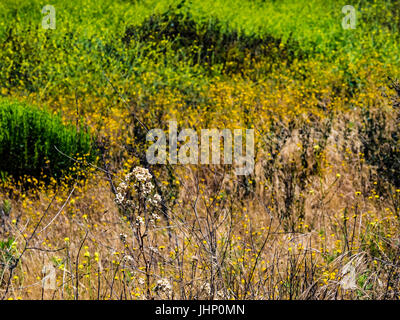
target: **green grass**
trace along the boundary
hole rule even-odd
[[[0,6],[0,79],[3,87],[10,88],[20,85],[28,92],[37,92],[46,89],[44,95],[54,95],[83,89],[92,91],[107,86],[102,73],[124,79],[135,77],[139,80],[143,72],[154,70],[160,73],[160,82],[169,83],[172,79],[194,77],[204,73],[192,62],[196,58],[177,53],[172,40],[160,43],[157,48],[152,47],[153,54],[149,54],[148,39],[144,38],[128,46],[123,40],[128,29],[146,23],[150,16],[170,12],[180,13],[184,23],[188,14],[197,26],[198,36],[217,21],[218,29],[217,36],[221,38],[234,34],[240,37],[237,47],[239,53],[247,44],[248,39],[260,39],[266,44],[273,42],[286,44],[289,40],[297,46],[290,52],[292,57],[305,52],[310,60],[325,61],[345,70],[359,60],[373,56],[383,63],[399,66],[399,37],[397,27],[399,19],[399,5],[392,1],[380,1],[379,7],[372,1],[359,1],[353,4],[358,11],[358,22],[356,30],[343,30],[341,24],[343,16],[341,9],[347,2],[314,0],[305,2],[291,0],[277,1],[192,0],[188,1],[131,1],[91,0],[78,4],[73,1],[55,1],[51,4],[56,8],[56,30],[45,30],[41,28],[42,13],[42,2],[36,0],[30,1],[4,1]],[[215,41],[221,45],[214,50],[224,51],[224,41]],[[214,70],[225,70],[217,67],[222,61],[216,60]],[[392,23],[387,23],[388,17]]]
[[[69,156],[86,155],[88,159],[93,159],[94,153],[92,149],[92,139],[88,133],[82,128],[77,128],[71,125],[64,125],[59,116],[53,115],[46,111],[27,105],[2,99],[0,103],[0,158],[2,159],[0,163],[0,171],[11,176],[18,180],[25,175],[42,178],[43,176],[61,178],[67,171],[74,162],[57,151],[56,148]]]

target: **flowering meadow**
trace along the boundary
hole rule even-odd
[[[105,300],[194,299],[243,300],[252,299],[400,299],[400,85],[400,2],[387,0],[311,0],[249,1],[221,0],[52,0],[44,11],[46,3],[36,0],[1,0],[0,5],[0,299]],[[153,142],[146,138],[149,130],[160,129],[167,133],[171,121],[176,121],[179,131],[188,128],[199,134],[202,129],[254,129],[254,167],[250,174],[235,175],[235,164],[184,164],[180,163],[150,164],[145,154]],[[344,5],[354,6],[356,17],[354,28],[344,28]]]

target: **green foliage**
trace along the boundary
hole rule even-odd
[[[43,16],[40,11],[43,3],[37,0],[27,1],[4,1],[0,5],[0,90],[16,88],[22,92],[39,92],[42,97],[66,95],[73,93],[79,96],[88,93],[104,97],[108,85],[103,76],[103,72],[116,82],[123,83],[129,79],[143,84],[144,89],[163,86],[180,87],[188,79],[197,85],[206,74],[202,68],[214,70],[206,75],[208,79],[220,71],[237,72],[247,68],[245,61],[253,62],[253,57],[263,57],[265,69],[261,68],[256,74],[263,77],[269,66],[279,65],[300,57],[331,63],[324,68],[332,67],[346,71],[358,61],[376,57],[385,64],[398,64],[400,57],[398,52],[399,42],[398,30],[399,6],[395,1],[376,2],[370,1],[359,1],[353,4],[357,10],[357,28],[353,30],[344,30],[341,25],[343,15],[341,8],[348,3],[344,1],[297,1],[293,0],[275,1],[200,0],[182,1],[158,1],[154,0],[134,1],[91,0],[80,3],[59,0],[51,3],[56,8],[57,26],[55,30],[45,30],[40,27]],[[152,83],[143,83],[143,75],[147,72],[154,72],[159,77]],[[346,77],[350,86],[358,86],[360,81],[356,75],[349,73]]]
[[[73,162],[68,158],[56,150],[55,147],[70,157],[78,154],[93,159],[94,154],[91,137],[83,128],[76,128],[71,125],[64,125],[60,117],[52,115],[48,112],[23,104],[6,100],[1,100],[0,105],[0,170],[12,176],[18,180],[24,175],[36,177],[43,177],[43,176],[60,178],[64,172],[65,174]]]
[[[10,213],[12,208],[11,206],[11,202],[9,200],[5,199],[4,198],[3,203],[0,208],[1,208],[0,214],[1,213],[2,213],[6,215],[7,217]]]
[[[15,246],[15,240],[11,237],[5,240],[0,240],[0,286],[3,280],[3,274],[7,266],[13,265],[17,261],[18,253],[18,252]]]
[[[246,60],[250,62],[261,57],[269,59],[269,64],[285,61],[292,61],[297,58],[301,58],[306,55],[301,50],[299,44],[291,38],[284,43],[280,38],[267,34],[246,34],[235,29],[224,29],[224,22],[217,18],[212,18],[208,21],[196,21],[189,9],[179,11],[180,5],[176,8],[172,7],[160,14],[153,14],[139,25],[134,25],[127,28],[123,40],[128,45],[133,38],[137,42],[152,43],[154,48],[168,42],[172,44],[170,48],[175,52],[180,52],[184,58],[190,56],[193,64],[201,64],[211,67],[222,63],[222,70],[228,72],[237,72],[244,69]]]

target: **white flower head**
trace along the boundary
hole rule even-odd
[[[115,202],[118,204],[123,204],[124,198],[124,197],[121,193],[117,193],[116,195]]]
[[[163,292],[168,293],[172,291],[172,287],[170,283],[167,278],[163,278],[159,280],[158,280],[156,285],[154,289],[157,292]]]
[[[141,226],[139,225],[144,225],[144,219],[142,217],[138,216],[137,218],[136,216],[136,225]]]
[[[148,169],[140,167],[136,167],[132,170],[131,175],[134,175],[137,180],[141,182],[151,181],[152,177]]]

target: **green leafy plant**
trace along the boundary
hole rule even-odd
[[[17,261],[17,257],[18,253],[16,248],[15,247],[15,240],[11,237],[6,240],[0,240],[0,286],[3,282],[3,278],[4,274],[9,266],[13,265]]]
[[[2,160],[0,164],[0,171],[4,172],[18,180],[25,175],[36,177],[51,177],[60,178],[67,171],[74,162],[66,156],[74,156],[78,155],[93,159],[94,154],[93,143],[92,139],[88,132],[83,127],[77,128],[71,125],[64,125],[61,120],[60,116],[56,116],[52,115],[48,112],[22,103],[4,100],[0,102],[0,156]]]
[[[7,217],[10,214],[11,210],[11,202],[9,200],[5,199],[4,201],[3,199],[3,205],[2,203],[1,209],[2,213],[6,215]]]

